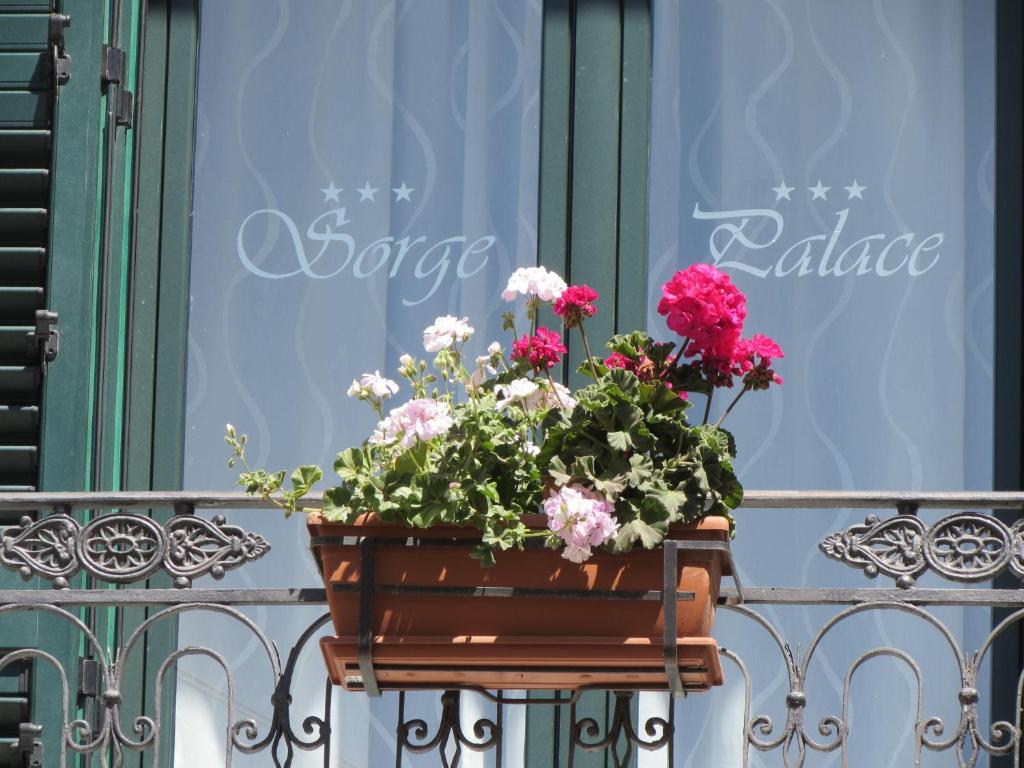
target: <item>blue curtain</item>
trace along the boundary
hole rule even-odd
[[[368,370],[394,375],[401,354],[423,355],[421,331],[440,314],[469,315],[476,330],[469,352],[471,360],[501,335],[501,287],[515,267],[536,264],[541,10],[539,2],[327,0],[212,0],[202,5],[192,241],[185,484],[192,489],[233,488],[221,432],[226,421],[249,433],[253,463],[274,468],[319,461],[329,471],[336,451],[364,440],[376,422],[369,408],[344,396],[351,379]],[[208,662],[188,662],[178,676],[176,764],[205,766],[225,746],[224,677]],[[185,617],[179,643],[214,645],[226,653],[235,671],[240,712],[268,731],[270,668],[245,629],[209,619]],[[376,702],[337,693],[333,765],[394,765],[395,697]],[[270,513],[237,517],[274,543],[269,556],[224,581],[240,586],[314,585],[317,580],[302,522]],[[324,666],[315,645],[302,658],[296,682],[296,722],[322,710]],[[321,609],[252,610],[256,623],[285,651]],[[409,702],[410,716],[435,706],[436,696]],[[322,755],[299,754],[295,765],[322,765]],[[265,758],[236,757],[237,764],[264,764]],[[408,764],[433,765],[434,754]]]
[[[725,425],[737,433],[739,474],[747,488],[840,489],[990,489],[992,482],[993,239],[995,10],[992,0],[759,0],[728,2],[654,1],[650,190],[649,327],[665,339],[672,335],[656,312],[660,286],[678,269],[698,261],[718,263],[749,296],[747,329],[775,337],[788,356],[777,365],[785,386],[746,396]],[[924,713],[957,724],[959,679],[949,647],[922,623],[874,613],[841,624],[815,654],[808,676],[807,733],[815,735],[821,717],[842,714],[841,694],[847,669],[857,655],[883,645],[897,645],[913,654],[924,667]],[[825,558],[816,548],[823,535],[863,521],[864,511],[739,510],[735,553],[748,585],[873,586],[862,575]],[[892,659],[872,659],[852,681],[850,765],[913,765],[917,685],[909,665]],[[685,766],[742,765],[742,675],[727,662],[725,690],[685,702],[677,748]],[[715,633],[722,644],[743,655],[752,671],[755,714],[771,714],[778,734],[785,721],[786,682],[779,651],[753,623],[725,613]],[[804,647],[834,609],[763,610],[794,647]],[[987,609],[936,611],[970,650],[990,625]],[[808,765],[839,765],[839,751],[808,757]],[[753,752],[749,765],[778,765],[780,755]],[[949,754],[924,754],[922,765],[948,765]],[[720,413],[734,393],[719,395],[713,413]],[[645,765],[662,765],[661,758],[644,756]]]

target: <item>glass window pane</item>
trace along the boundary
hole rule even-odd
[[[422,329],[440,314],[470,315],[477,331],[466,353],[475,358],[501,331],[499,290],[513,268],[536,263],[541,19],[540,3],[406,2],[311,0],[213,0],[202,3],[191,268],[185,486],[192,489],[232,488],[222,436],[225,420],[249,434],[254,465],[278,467],[318,461],[329,471],[337,450],[360,442],[376,424],[370,409],[344,395],[354,376],[374,369],[393,376],[402,353],[422,354]],[[177,764],[209,764],[224,747],[225,684],[215,665],[186,665],[178,686]],[[180,644],[213,644],[227,653],[236,675],[237,697],[264,736],[269,728],[269,667],[247,631],[187,615],[181,622]],[[264,517],[240,516],[238,521],[266,536],[274,548],[263,560],[224,578],[225,585],[271,587],[318,583],[302,522],[268,512]],[[335,757],[354,765],[393,765],[395,701],[373,703],[354,695],[346,698],[335,736]],[[294,722],[322,710],[324,669],[314,642],[300,664]],[[321,609],[254,610],[251,615],[284,652]],[[300,753],[295,765],[322,764],[323,755]],[[266,755],[234,758],[240,764],[265,765]]]
[[[710,262],[729,273],[748,297],[747,331],[774,336],[788,356],[778,364],[785,386],[745,397],[727,423],[739,441],[738,470],[747,488],[983,490],[992,486],[993,360],[995,3],[990,0],[768,0],[746,3],[654,0],[648,324],[658,337],[672,337],[656,310],[662,284],[676,271],[694,262]],[[863,520],[864,511],[799,512],[740,510],[735,551],[749,584],[868,586],[862,575],[825,558],[816,547],[823,535]],[[875,660],[856,674],[857,728],[851,736],[851,765],[912,764],[916,688],[905,664]],[[839,695],[852,654],[928,631],[894,619],[873,617],[838,630],[808,680],[808,723],[841,710]],[[907,647],[926,665],[926,713],[958,722],[953,662],[939,642],[915,637]],[[806,642],[833,609],[768,611],[794,645]],[[938,611],[970,650],[987,629],[988,611]],[[691,764],[740,764],[730,756],[741,742],[705,732]],[[723,645],[756,654],[744,641],[752,626],[726,617],[718,633]],[[772,668],[756,678],[781,703],[785,684]],[[888,696],[883,718],[873,718],[871,690]],[[719,393],[712,414],[720,413],[735,392]],[[697,706],[721,707],[736,699],[719,696]],[[947,764],[949,755],[926,755],[924,764]],[[710,723],[691,711],[689,723]]]

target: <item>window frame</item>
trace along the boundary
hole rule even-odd
[[[104,101],[99,91],[99,45],[106,33],[105,8],[91,0],[63,0],[63,10],[75,19],[67,37],[74,64],[71,84],[62,89],[57,121],[49,296],[61,316],[62,352],[44,386],[42,489],[92,489],[94,468],[103,455],[121,457],[119,486],[128,489],[180,489],[182,473],[192,171],[200,0],[125,0],[124,26],[138,23],[143,32],[129,53],[139,59],[137,126],[124,135],[119,204],[123,218],[118,226],[128,279],[123,310],[124,336],[98,337],[96,287],[99,277],[100,131]],[[644,325],[646,317],[651,0],[545,0],[543,11],[538,259],[541,264],[598,289],[615,307],[595,318],[597,336]],[[996,355],[995,489],[1014,490],[1022,488],[1022,408],[1024,341],[1024,236],[1020,218],[1022,178],[1024,7],[1016,0],[997,0],[997,122],[996,243],[996,350],[1011,352]],[[528,765],[565,765],[568,755],[568,729],[557,708],[530,708],[525,749]],[[89,417],[96,394],[92,387],[101,351],[109,355],[123,341],[124,355],[110,373],[124,394],[108,411],[111,422],[99,445]],[[142,697],[138,712],[153,714],[146,700],[147,683],[175,644],[177,634],[170,623],[165,633],[150,633],[148,654],[132,684],[131,698]],[[997,642],[996,657],[1021,669],[1021,628]],[[1016,681],[992,673],[993,707],[1014,707]],[[583,355],[576,339],[569,338],[570,364],[562,375],[572,384],[582,383],[573,371]],[[580,715],[608,715],[609,702],[598,693]],[[112,626],[122,633],[146,613],[125,611]],[[604,765],[604,755],[577,754],[577,766]],[[172,734],[173,700],[164,703],[165,734]],[[161,764],[169,764],[173,738],[163,738]],[[991,759],[993,766],[1012,764],[1008,757]]]

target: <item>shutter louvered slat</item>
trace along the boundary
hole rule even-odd
[[[31,662],[27,660],[20,660],[11,664],[0,673],[0,768],[14,765],[14,753],[11,747],[17,743],[19,723],[31,721],[31,707],[29,698],[31,670]],[[0,649],[1,657],[11,649]]]
[[[33,492],[38,484],[38,456],[42,373],[34,340],[35,312],[45,307],[50,188],[53,71],[49,44],[51,0],[0,0],[0,492]],[[9,746],[17,742],[19,724],[33,719],[29,696],[31,663],[23,660],[0,671],[0,768],[14,763],[15,753]],[[21,513],[0,515],[0,527],[17,522]]]
[[[39,247],[8,247],[0,246],[0,274],[5,282],[9,287],[42,286],[46,269],[46,249]]]
[[[48,51],[49,13],[16,12],[10,13],[4,6],[0,6],[0,12],[4,15],[0,21],[0,51]]]
[[[0,0],[0,489],[32,490],[37,484],[41,370],[31,333],[34,329],[36,310],[44,308],[50,189],[52,90],[52,66],[49,54],[51,0]],[[0,736],[7,711],[0,690]],[[0,525],[16,522],[16,516],[0,517]]]
[[[0,90],[48,90],[52,73],[52,67],[49,55],[45,52],[0,52]]]

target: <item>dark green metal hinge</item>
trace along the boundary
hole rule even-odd
[[[84,718],[90,725],[93,734],[98,733],[102,725],[101,719],[103,711],[98,701],[101,691],[103,670],[100,662],[95,659],[79,657],[78,696],[78,705],[83,710]]]
[[[71,56],[65,51],[64,29],[70,26],[71,20],[70,16],[66,14],[52,13],[49,18],[49,32],[48,36],[52,58],[52,68],[55,91],[59,86],[66,84],[70,79],[70,72]]]
[[[48,365],[57,358],[59,351],[59,333],[56,327],[59,319],[58,313],[50,310],[40,309],[35,312],[35,328],[26,335],[29,344],[37,353],[41,372],[46,375]]]
[[[120,48],[104,44],[102,48],[101,67],[101,84],[107,89],[110,114],[115,118],[118,125],[130,128],[134,123],[134,100],[133,93],[127,89],[125,82],[127,75],[127,56],[124,50]]]

